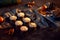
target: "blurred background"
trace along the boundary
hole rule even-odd
[[[43,4],[47,2],[51,2],[55,3],[58,7],[60,7],[59,3],[60,5],[60,0],[8,0],[10,1],[6,0],[5,1],[3,0],[0,1],[0,6],[3,5],[8,5],[6,4],[10,5],[8,4],[14,4],[19,3],[17,4],[21,3],[19,4],[23,3],[23,4],[33,1],[37,2],[35,3],[39,5],[38,6]],[[18,1],[19,1],[19,2],[18,3]]]

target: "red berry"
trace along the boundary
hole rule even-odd
[[[0,16],[0,23],[4,21],[4,18]]]

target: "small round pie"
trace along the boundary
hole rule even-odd
[[[23,22],[21,21],[16,21],[15,24],[17,26],[19,26],[23,25]]]
[[[26,26],[21,26],[20,29],[22,31],[28,31],[28,27]]]
[[[26,23],[31,21],[31,19],[27,17],[22,19],[24,20],[22,21],[26,22]]]
[[[29,27],[34,28],[38,27],[37,26],[37,24],[32,22],[30,24],[29,22]]]
[[[16,20],[18,18],[15,16],[10,16],[10,20]]]
[[[22,12],[21,12],[17,14],[19,18],[20,17],[24,17],[26,15]]]

